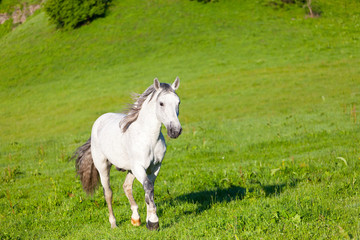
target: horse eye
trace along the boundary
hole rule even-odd
[[[160,102],[160,106],[164,106],[164,103],[162,102]]]

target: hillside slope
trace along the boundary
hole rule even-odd
[[[62,32],[49,25],[44,14],[38,15],[2,39],[0,52],[1,60],[0,74],[1,78],[1,108],[7,117],[1,119],[1,134],[6,136],[23,137],[33,134],[39,123],[46,130],[36,133],[41,135],[66,130],[70,116],[73,128],[69,131],[77,130],[84,122],[84,118],[91,119],[96,115],[84,116],[89,111],[88,106],[92,106],[91,112],[97,113],[110,110],[120,110],[121,106],[115,107],[126,99],[130,91],[141,91],[149,85],[154,77],[159,77],[163,81],[171,81],[178,75],[184,80],[184,97],[197,98],[192,107],[206,107],[206,96],[228,99],[233,102],[239,95],[228,96],[228,91],[246,92],[247,90],[259,92],[274,83],[266,76],[275,72],[281,79],[286,73],[304,75],[302,80],[291,83],[292,77],[278,81],[279,89],[286,88],[290,85],[299,84],[288,88],[287,92],[300,91],[298,95],[305,94],[302,89],[316,78],[316,84],[331,87],[330,91],[341,88],[352,89],[354,70],[340,70],[350,85],[341,83],[345,80],[334,79],[334,85],[328,83],[325,76],[309,76],[315,68],[318,74],[326,74],[328,68],[339,67],[350,64],[354,66],[359,63],[358,20],[350,11],[354,9],[350,3],[342,4],[337,9],[345,11],[338,13],[330,6],[319,19],[305,19],[303,9],[277,10],[247,1],[239,3],[232,1],[209,4],[200,4],[196,2],[178,1],[170,3],[163,1],[142,2],[122,1],[114,3],[106,17],[74,31]],[[235,117],[241,116],[243,111],[249,112],[255,100],[250,97],[246,104],[238,103]],[[269,93],[261,110],[277,111],[268,98],[275,98],[276,92]],[[201,117],[196,115],[198,108],[191,112],[185,111],[183,117],[192,121]],[[294,99],[284,106],[284,111],[299,100],[293,93],[289,93]],[[321,102],[321,96],[328,93],[313,93],[318,89],[306,89],[311,94],[317,94],[316,101]],[[223,90],[214,92],[218,87],[213,79],[217,79]],[[55,121],[56,131],[50,129],[49,121]],[[220,114],[230,115],[234,113],[223,109]],[[257,81],[257,90],[249,87]],[[77,103],[75,109],[70,107]]]

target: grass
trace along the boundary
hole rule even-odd
[[[0,110],[0,177],[0,239],[97,239],[101,238],[152,239],[326,239],[360,238],[359,197],[359,119],[356,115],[360,104],[359,36],[359,3],[355,1],[316,1],[322,12],[321,18],[306,18],[304,9],[294,6],[275,9],[261,1],[222,1],[204,4],[193,1],[128,1],[113,2],[106,17],[72,31],[57,30],[49,24],[44,13],[37,14],[11,32],[0,38]],[[111,111],[120,111],[130,100],[130,92],[142,92],[151,84],[154,77],[166,82],[172,82],[177,75],[181,78],[181,85],[178,92],[181,98],[180,118],[184,131],[179,139],[171,140],[167,138],[168,150],[155,187],[155,195],[160,221],[160,232],[149,232],[144,225],[137,228],[131,226],[129,204],[121,188],[125,175],[113,170],[111,176],[118,229],[110,229],[106,205],[100,189],[93,197],[86,196],[75,174],[74,163],[68,161],[73,151],[89,137],[91,125],[100,114]],[[146,213],[141,185],[137,181],[134,192],[143,221]]]

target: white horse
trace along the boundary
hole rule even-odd
[[[112,228],[116,228],[116,220],[113,213],[112,202],[112,192],[109,181],[109,174],[112,164],[119,170],[124,171],[128,171],[123,187],[125,193],[130,202],[132,212],[131,223],[135,226],[139,226],[141,223],[137,205],[132,194],[132,186],[135,178],[142,184],[145,192],[145,200],[147,207],[146,225],[148,229],[154,230],[159,228],[158,217],[156,213],[156,206],[154,202],[154,183],[160,169],[166,150],[165,140],[161,132],[161,124],[165,125],[169,137],[176,138],[181,134],[182,128],[178,118],[180,100],[175,91],[179,88],[180,81],[177,77],[173,84],[161,83],[155,77],[153,85],[147,88],[145,92],[138,96],[134,104],[132,104],[126,114],[116,113],[107,113],[99,117],[95,122],[92,128],[91,137],[84,145],[78,148],[74,156],[76,159],[76,168],[84,189],[88,194],[92,194],[95,190],[100,176],[100,178],[109,212],[109,220]]]

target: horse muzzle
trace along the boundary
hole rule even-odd
[[[180,126],[178,127],[172,126],[171,122],[170,125],[167,129],[167,133],[170,138],[177,138],[182,132],[182,127]]]

